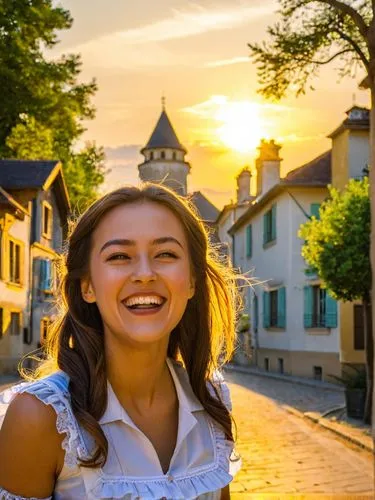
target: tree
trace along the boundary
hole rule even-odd
[[[321,67],[334,61],[339,61],[339,76],[354,75],[358,67],[364,69],[366,77],[364,81],[371,94],[370,129],[370,176],[371,222],[370,253],[373,277],[375,277],[375,0],[279,0],[280,8],[280,20],[274,27],[268,27],[269,41],[261,44],[254,43],[249,45],[251,53],[258,65],[258,74],[261,87],[260,91],[265,97],[281,99],[292,87],[298,95],[303,94],[312,78],[317,76]],[[375,325],[375,289],[371,293],[373,321]],[[375,421],[372,432],[375,438]],[[372,279],[373,286],[375,286],[375,279]]]
[[[73,185],[77,185],[81,175],[78,169],[78,163],[82,163],[82,157],[76,157],[73,151],[74,144],[84,131],[83,120],[94,119],[95,109],[90,100],[98,89],[95,79],[88,83],[78,82],[82,65],[80,55],[72,54],[53,59],[47,59],[48,50],[56,46],[58,42],[57,31],[70,29],[73,22],[69,12],[56,4],[53,0],[0,0],[0,110],[0,156],[37,160],[39,154],[45,157],[61,160],[68,179],[68,189],[72,195]],[[99,149],[97,157],[99,163],[95,166],[98,174],[89,186],[89,192],[94,186],[94,182],[102,183],[101,168],[101,153]],[[73,168],[71,164],[77,160],[77,168]],[[35,138],[38,144],[32,144],[31,138]],[[82,192],[86,192],[84,183],[81,187]],[[94,166],[90,160],[90,168]],[[90,191],[86,196],[91,197]]]
[[[65,177],[70,188],[70,197],[72,209],[76,214],[80,214],[89,205],[96,200],[98,187],[103,183],[105,175],[109,170],[105,168],[104,162],[105,156],[104,151],[102,147],[98,148],[95,144],[87,142],[84,148],[79,153],[71,155],[70,159],[66,162]]]
[[[367,328],[370,322],[367,316],[370,309],[370,295],[372,279],[370,260],[370,231],[371,227],[370,214],[369,182],[366,176],[362,181],[351,179],[345,189],[341,192],[330,186],[330,198],[321,205],[320,212],[320,220],[315,217],[302,225],[298,236],[306,241],[302,249],[302,255],[310,266],[315,270],[332,296],[337,300],[348,301],[361,300],[363,305],[366,355],[367,391],[365,414],[365,423],[371,423],[372,388],[373,378],[372,362],[373,356],[373,341],[372,328]]]
[[[10,134],[6,139],[6,145],[11,153],[9,156],[19,159],[36,160],[49,160],[54,159],[53,144],[53,135],[51,130],[38,123],[33,117],[29,117],[26,115],[23,123],[20,123],[13,128]]]

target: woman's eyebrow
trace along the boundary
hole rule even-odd
[[[135,240],[125,239],[114,239],[106,242],[101,248],[99,253],[101,253],[107,248],[110,246],[114,245],[129,246],[136,246],[136,242]],[[153,240],[151,244],[154,245],[159,245],[165,243],[174,243],[178,244],[183,250],[183,247],[181,243],[175,238],[171,236],[164,236],[166,237],[161,237]]]

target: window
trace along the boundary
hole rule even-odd
[[[246,227],[246,256],[247,258],[251,258],[252,256],[252,226],[251,224]]]
[[[173,152],[172,157],[173,160],[176,160],[176,152]]]
[[[43,345],[47,339],[48,331],[51,322],[50,318],[46,317],[44,318],[42,318],[40,328],[40,343]]]
[[[313,377],[315,380],[319,380],[322,381],[322,367],[320,366],[314,366],[313,369]]]
[[[42,236],[46,238],[51,238],[52,234],[52,207],[48,202],[44,201],[43,200],[42,207]]]
[[[285,287],[283,287],[269,292],[263,292],[263,327],[266,328],[274,327],[281,328],[286,328],[286,291]]]
[[[281,374],[285,373],[284,372],[284,362],[283,358],[278,358],[278,372]]]
[[[264,367],[266,371],[269,371],[269,358],[267,357],[265,358],[264,359]]]
[[[8,265],[9,263],[9,282],[19,284],[21,284],[22,269],[21,268],[22,248],[21,244],[12,239],[9,239],[9,252],[8,256],[9,260]]]
[[[310,207],[310,213],[311,217],[315,217],[318,220],[320,220],[320,215],[319,211],[321,204],[319,203],[312,203]]]
[[[263,234],[263,244],[265,245],[270,242],[275,240],[276,238],[276,205],[273,205],[271,209],[263,215],[263,221],[264,229]]]
[[[354,350],[364,350],[365,348],[364,322],[363,311],[363,304],[355,304],[354,307]],[[369,309],[367,314],[371,314],[371,310]]]
[[[160,155],[161,159],[165,159],[165,151],[161,151],[161,157]]]
[[[254,333],[257,333],[258,331],[259,317],[259,307],[258,296],[256,295],[254,295],[254,304],[253,302],[254,310],[254,316],[253,321]]]
[[[304,286],[304,328],[337,328],[337,303],[329,294],[326,290],[320,287],[320,285],[316,285],[312,286]]]
[[[153,160],[154,158],[154,153],[152,150],[150,153],[150,160]]]
[[[18,335],[20,334],[21,322],[21,314],[18,312],[11,312],[10,331],[10,335]]]
[[[52,293],[53,289],[53,274],[52,261],[48,259],[41,259],[40,262],[40,290],[41,290],[48,293]]]

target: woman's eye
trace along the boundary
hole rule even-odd
[[[163,252],[159,254],[158,253],[157,257],[164,256],[171,258],[177,258],[177,257],[174,253],[170,252]]]
[[[125,254],[115,254],[113,255],[112,255],[107,259],[108,261],[119,260],[128,260],[129,258],[129,256]]]

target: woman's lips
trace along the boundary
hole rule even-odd
[[[137,316],[155,315],[156,314],[161,311],[166,302],[166,300],[165,299],[161,305],[160,305],[148,308],[132,308],[125,305],[124,301],[122,302],[127,311]]]

